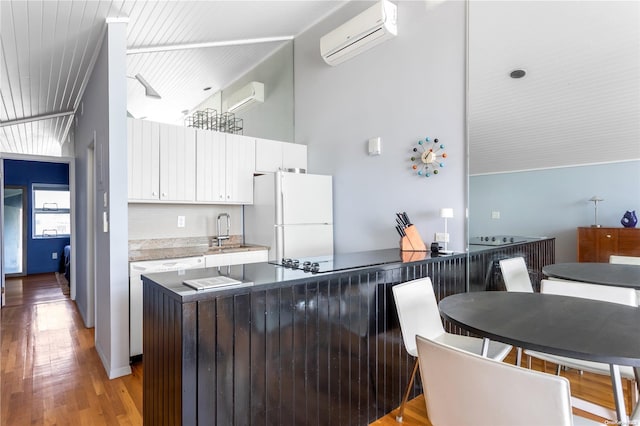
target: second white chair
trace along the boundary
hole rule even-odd
[[[446,332],[444,328],[430,278],[426,277],[393,286],[392,289],[399,319],[400,326],[406,351],[412,356],[416,358],[413,370],[396,419],[401,423],[405,407],[418,367],[417,352],[415,336],[419,335],[427,337],[438,342],[470,352],[480,354],[483,340],[475,337],[454,334]],[[488,357],[502,361],[511,349],[510,345],[492,341],[489,346]]]
[[[512,292],[524,292],[533,293],[533,288],[524,258],[520,257],[504,259],[499,261],[500,268],[505,286],[506,290]],[[516,361],[516,365],[520,366],[522,355],[522,348],[518,347],[517,350]]]

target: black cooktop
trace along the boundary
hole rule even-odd
[[[286,268],[300,270],[312,273],[316,273],[331,272],[393,263],[402,262],[401,250],[393,250],[385,249],[363,252],[349,253],[324,256],[317,256],[301,258],[287,258],[271,261],[268,263]]]
[[[536,237],[528,237],[508,235],[495,235],[491,236],[487,236],[473,237],[469,238],[469,245],[496,246],[526,242],[537,240],[540,238]]]

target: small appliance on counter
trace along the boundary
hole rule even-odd
[[[473,237],[469,238],[469,245],[492,246],[499,246],[533,241],[537,241],[543,237],[527,237],[523,236],[503,235],[494,235],[492,236],[487,236]]]

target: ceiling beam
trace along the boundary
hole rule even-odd
[[[268,37],[248,39],[230,40],[224,41],[208,42],[185,44],[161,45],[132,48],[127,48],[127,55],[161,52],[169,51],[182,50],[205,48],[218,47],[233,46],[251,44],[274,42],[294,40],[294,36],[277,36],[275,37]]]
[[[10,126],[15,125],[37,121],[52,119],[60,117],[69,116],[74,114],[73,110],[61,112],[56,113],[39,115],[12,120],[4,121],[0,122],[0,127]]]

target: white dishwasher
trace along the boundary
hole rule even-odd
[[[148,261],[132,262],[130,264],[130,343],[130,357],[141,355],[142,351],[143,292],[141,275],[157,272],[178,271],[180,270],[205,268],[205,260],[203,256],[196,257]]]

